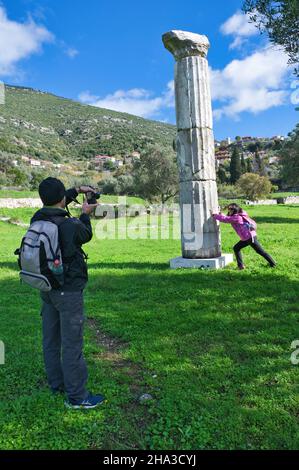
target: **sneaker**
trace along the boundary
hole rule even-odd
[[[84,401],[78,402],[73,403],[69,401],[65,401],[65,405],[67,408],[76,409],[92,409],[100,405],[105,402],[106,398],[102,395],[92,395],[90,392],[86,399],[82,400]]]
[[[242,266],[238,266],[239,271],[240,270],[244,270],[245,269],[245,265],[240,265]]]

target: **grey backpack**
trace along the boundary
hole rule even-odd
[[[59,241],[58,224],[50,221],[40,220],[32,223],[22,240],[20,248],[15,251],[15,254],[19,256],[18,261],[20,269],[20,279],[28,285],[41,291],[49,291],[53,288],[58,288],[62,286],[64,282],[64,272],[61,251]]]

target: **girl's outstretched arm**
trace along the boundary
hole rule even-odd
[[[239,221],[239,217],[241,217],[237,214],[231,216],[227,216],[223,214],[219,213],[220,214],[213,214],[214,219],[224,223],[238,223]]]

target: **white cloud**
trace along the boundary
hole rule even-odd
[[[210,70],[211,74],[211,84],[213,100],[218,101],[223,105],[219,108],[215,108],[214,115],[217,119],[224,115],[238,119],[239,114],[243,112],[250,112],[254,114],[276,106],[282,105],[288,93],[285,89],[285,79],[288,74],[287,58],[283,51],[273,48],[269,44],[256,50],[242,59],[234,60],[229,63],[223,70]],[[234,38],[230,46],[231,49],[239,48],[251,37],[259,34],[258,29],[249,21],[249,17],[239,10],[220,26],[220,31],[225,35],[230,35]]]
[[[80,52],[76,49],[71,47],[69,47],[65,49],[65,53],[68,57],[72,59],[78,55],[79,53]]]
[[[221,25],[220,30],[224,35],[232,35],[235,37],[233,41],[230,46],[231,49],[238,48],[242,45],[247,38],[258,34],[258,30],[254,24],[249,22],[249,16],[245,14],[240,11],[238,11],[229,18],[226,22]]]
[[[87,104],[91,104],[95,102],[99,99],[99,97],[95,95],[93,95],[88,91],[83,91],[85,92],[81,92],[78,97],[80,101]]]
[[[65,55],[72,59],[76,57],[79,53],[79,51],[75,48],[70,46],[63,40],[58,40],[60,41],[56,41],[56,43],[61,49]]]
[[[43,26],[37,24],[31,19],[24,23],[21,23],[8,19],[6,12],[4,7],[0,6],[0,76],[11,76],[17,73],[16,66],[19,61],[26,58],[35,53],[40,52],[43,44],[54,40],[54,36]]]
[[[222,102],[222,106],[214,111],[214,115],[217,119],[224,115],[237,118],[240,113],[245,111],[250,112],[255,114],[275,106],[278,106],[283,104],[287,95],[284,85],[285,80],[289,72],[287,65],[287,57],[283,52],[272,47],[267,46],[240,60],[233,60],[222,70],[210,70],[211,76],[212,99]]]
[[[148,118],[157,117],[162,110],[166,107],[174,107],[174,83],[172,81],[167,84],[167,89],[159,96],[154,96],[151,91],[140,88],[136,88],[128,90],[118,90],[113,93],[101,98],[99,96],[93,95],[88,91],[81,92],[78,99],[83,102],[94,106],[132,114],[142,117]]]
[[[249,112],[255,114],[284,103],[288,93],[283,86],[288,74],[287,58],[283,52],[267,46],[242,59],[236,59],[227,64],[222,70],[210,69],[212,100],[218,104],[214,110],[214,117],[218,119],[225,115],[235,119],[243,112]],[[118,90],[102,98],[87,91],[80,93],[79,100],[84,103],[99,107],[132,114],[147,118],[156,118],[165,119],[162,112],[167,108],[174,107],[174,80],[168,82],[166,90],[156,97],[148,90],[137,88],[126,90]]]

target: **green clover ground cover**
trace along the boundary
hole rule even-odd
[[[87,247],[89,255],[90,278],[85,297],[87,321],[85,332],[85,353],[89,368],[89,389],[106,394],[108,401],[101,409],[83,412],[65,410],[62,396],[52,396],[47,389],[42,359],[38,293],[20,285],[13,252],[19,243],[25,228],[1,222],[0,267],[0,338],[6,345],[6,364],[0,366],[0,449],[130,449],[139,448],[162,449],[299,449],[298,416],[299,404],[298,381],[298,366],[290,364],[291,342],[299,337],[298,305],[299,243],[298,232],[299,206],[253,207],[249,213],[258,221],[260,240],[280,264],[272,271],[249,247],[245,252],[247,270],[239,273],[234,265],[221,271],[171,270],[167,267],[169,259],[180,254],[180,242],[171,240],[100,240],[95,237]],[[223,252],[230,252],[236,238],[230,226],[222,226]],[[28,209],[10,210],[11,216],[28,222]],[[152,394],[153,400],[141,404],[137,399],[144,393]]]

